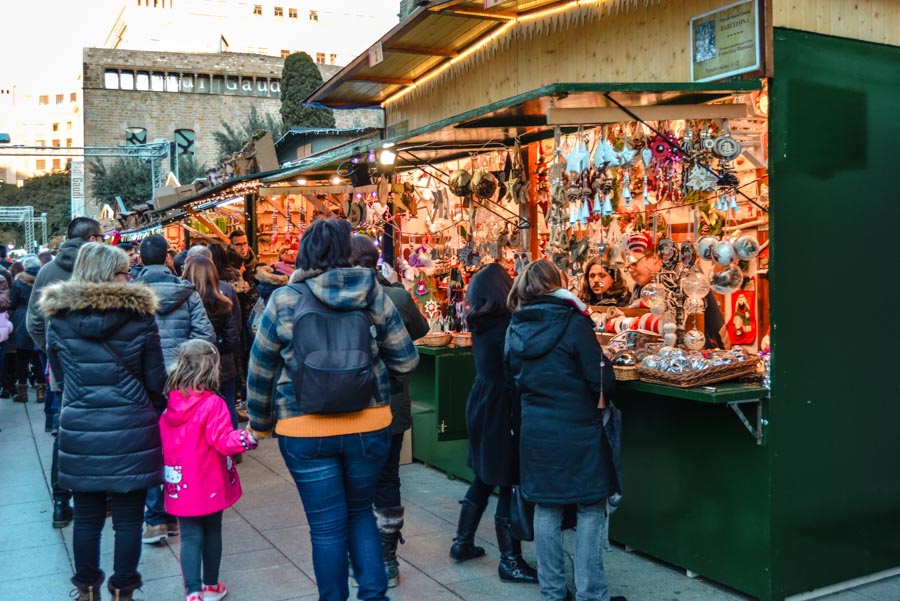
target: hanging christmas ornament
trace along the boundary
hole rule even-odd
[[[689,299],[702,299],[706,297],[710,289],[710,282],[706,275],[699,271],[691,271],[681,279],[681,284],[682,290]]]
[[[579,175],[588,168],[589,164],[590,155],[585,144],[580,128],[579,130],[576,142],[571,152],[565,156],[566,170],[567,172]]]
[[[594,152],[592,164],[599,169],[604,170],[612,166],[616,166],[617,162],[617,158],[615,150],[613,146],[606,138],[605,134],[601,133],[601,138]]]
[[[703,236],[696,242],[697,255],[700,259],[708,261],[713,260],[713,251],[716,245],[720,241],[715,236]]]
[[[662,284],[656,282],[652,282],[641,288],[640,297],[641,305],[652,310],[655,308],[665,308],[667,292],[665,288]]]
[[[712,251],[712,258],[718,265],[725,266],[729,265],[735,260],[737,256],[734,248],[730,241],[722,240],[716,244]]]
[[[727,119],[723,120],[723,129],[722,134],[715,138],[712,148],[712,153],[723,162],[729,162],[737,158],[741,154],[742,148],[741,144],[731,136]]]
[[[704,333],[696,328],[687,331],[684,335],[684,346],[690,350],[698,351],[704,348],[706,340]]]
[[[685,241],[680,244],[679,253],[681,263],[684,269],[689,269],[696,263],[696,254],[693,242]]]
[[[470,183],[470,188],[476,197],[483,200],[491,200],[496,193],[498,186],[498,182],[495,176],[491,173],[487,171],[477,171],[473,176]]]
[[[657,253],[662,263],[663,269],[670,271],[674,270],[678,262],[679,256],[677,245],[672,238],[664,237],[659,239],[657,246]]]
[[[738,258],[742,260],[750,260],[758,256],[760,249],[760,245],[755,236],[751,235],[743,235],[736,240],[733,244]]]
[[[720,294],[729,294],[739,289],[743,280],[743,274],[740,268],[735,263],[727,266],[716,265],[710,278],[710,283],[712,290]]]
[[[459,169],[454,172],[451,175],[448,182],[448,187],[453,194],[459,197],[467,197],[471,192],[470,186],[472,178],[470,174],[465,170]]]

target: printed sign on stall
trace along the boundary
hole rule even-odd
[[[760,48],[756,0],[745,0],[692,18],[690,26],[691,44],[691,81],[700,82],[722,79],[735,75],[760,69]]]
[[[71,161],[70,166],[70,196],[71,216],[72,218],[85,215],[85,182],[84,161]]]

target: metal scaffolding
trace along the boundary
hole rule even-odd
[[[40,223],[42,231],[42,245],[46,246],[47,242],[46,229],[46,214],[42,213],[35,218],[33,206],[0,206],[0,223],[10,223],[23,225],[25,236],[25,241],[24,248],[30,252],[35,251],[35,223]]]

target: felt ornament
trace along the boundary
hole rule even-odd
[[[751,344],[756,340],[756,314],[755,291],[751,290],[742,290],[732,295],[731,304],[731,318],[727,323],[728,331],[732,344],[740,344],[744,345]]]

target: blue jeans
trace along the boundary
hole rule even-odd
[[[591,505],[578,504],[574,567],[575,575],[576,601],[609,601],[610,597],[606,581],[603,559],[607,525],[606,502]],[[563,506],[536,504],[534,513],[535,549],[538,565],[540,588],[543,601],[564,601],[567,589],[562,538]]]
[[[359,586],[358,599],[368,601],[387,601],[387,585],[380,539],[372,509],[376,483],[387,455],[391,440],[389,428],[373,432],[313,438],[279,436],[279,446],[284,460],[296,483],[310,527],[314,569],[321,601],[345,601],[349,598],[347,557],[348,551]]]
[[[154,486],[146,490],[146,510],[144,520],[148,525],[157,525],[175,523],[178,519],[165,512],[164,497],[162,486]]]

